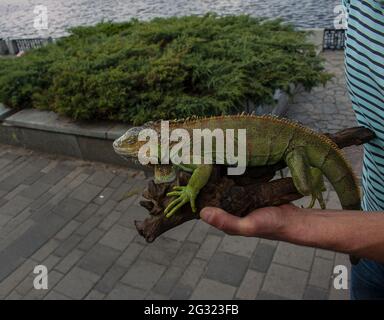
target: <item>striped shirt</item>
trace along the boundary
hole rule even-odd
[[[384,2],[380,0],[343,0],[345,8],[348,14],[348,25],[345,55],[346,80],[353,107],[359,124],[374,131],[377,137],[369,143],[365,144],[364,151],[362,182],[363,190],[362,209],[366,211],[384,211],[384,205]]]

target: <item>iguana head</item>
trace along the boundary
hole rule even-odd
[[[114,149],[117,154],[125,158],[138,158],[138,153],[141,147],[145,142],[137,140],[141,131],[147,128],[145,125],[140,127],[134,127],[130,129],[122,136],[114,141],[113,146]]]

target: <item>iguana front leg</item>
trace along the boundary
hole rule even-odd
[[[174,187],[174,191],[168,193],[167,196],[177,196],[177,198],[170,203],[167,207],[164,212],[167,218],[171,217],[172,215],[186,203],[190,202],[191,206],[193,212],[196,212],[196,206],[195,201],[200,191],[207,183],[211,175],[213,165],[197,165],[189,168],[193,170],[192,176],[189,181],[187,186],[178,186]]]
[[[298,148],[289,152],[286,156],[285,160],[290,170],[294,184],[298,191],[302,194],[306,196],[311,195],[312,199],[308,207],[308,208],[312,208],[318,199],[321,209],[325,209],[325,203],[322,194],[326,189],[325,189],[322,172],[318,169],[310,166],[304,148]]]

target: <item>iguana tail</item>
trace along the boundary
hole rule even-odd
[[[357,180],[351,167],[338,147],[330,140],[324,137],[323,145],[320,149],[319,145],[313,149],[313,152],[309,152],[309,161],[311,165],[319,169],[326,177],[335,189],[343,209],[348,210],[361,210],[361,204],[360,191]],[[319,151],[321,151],[322,156],[319,156]]]

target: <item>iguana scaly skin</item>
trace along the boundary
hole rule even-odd
[[[180,128],[188,130],[192,138],[192,129],[208,129],[213,130],[218,128],[223,130],[230,129],[246,129],[246,158],[248,167],[272,165],[284,159],[289,168],[296,188],[303,196],[312,196],[311,207],[318,201],[322,209],[326,207],[321,193],[325,190],[323,180],[323,175],[328,179],[336,191],[343,209],[360,210],[360,194],[358,184],[351,168],[336,145],[329,138],[290,120],[269,116],[237,115],[235,116],[223,116],[170,121],[169,131]],[[206,164],[197,165],[184,164],[180,165],[156,165],[155,170],[155,182],[160,183],[169,182],[176,178],[175,167],[193,173],[187,186],[175,187],[173,192],[168,193],[168,196],[176,197],[168,206],[164,213],[169,217],[185,204],[190,202],[193,211],[196,211],[195,201],[200,191],[207,183],[211,175],[212,165]],[[142,129],[150,128],[160,132],[160,122],[155,122],[128,130],[126,134],[114,142],[114,148],[116,152],[124,157],[137,157],[139,149],[145,142],[138,142],[138,134]],[[172,154],[169,159],[172,163]]]

